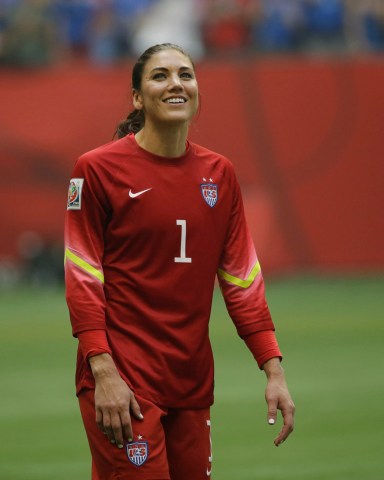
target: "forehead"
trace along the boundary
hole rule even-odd
[[[183,67],[187,67],[193,69],[193,66],[189,58],[185,55],[177,50],[172,49],[168,49],[159,52],[153,55],[147,62],[145,66],[145,70],[147,73],[156,68],[179,69]]]

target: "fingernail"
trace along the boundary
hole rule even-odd
[[[110,440],[112,444],[115,444],[116,443],[115,440],[111,439],[113,440]]]
[[[119,444],[117,445],[119,449],[122,449],[123,448],[123,444]]]
[[[128,441],[131,442],[133,441],[133,438],[129,437],[131,438],[128,438]]]
[[[139,417],[140,419],[144,419],[144,417],[140,412]]]
[[[270,425],[274,425],[275,424],[275,420],[272,418],[271,417],[268,421],[268,422]]]

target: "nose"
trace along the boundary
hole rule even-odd
[[[183,88],[181,80],[178,74],[176,73],[170,76],[170,81],[169,88],[171,89],[175,89],[179,90]]]

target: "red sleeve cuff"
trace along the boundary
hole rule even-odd
[[[105,330],[89,330],[81,332],[77,335],[82,353],[87,360],[89,357],[104,353],[108,353],[112,356],[112,352],[109,345]]]
[[[252,353],[258,364],[260,369],[261,369],[264,363],[271,358],[278,357],[282,360],[282,355],[277,342],[275,334],[273,330],[266,330],[253,333],[243,338],[247,346]]]

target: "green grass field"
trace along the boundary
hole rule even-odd
[[[267,295],[277,328],[279,343],[285,355],[284,364],[291,392],[297,407],[296,429],[289,441],[277,449],[272,444],[281,422],[275,427],[267,426],[264,393],[265,380],[243,343],[239,340],[227,315],[219,293],[215,297],[211,330],[216,362],[216,403],[212,410],[214,461],[213,480],[379,480],[384,479],[384,460],[382,452],[384,385],[383,365],[384,301],[384,278],[361,278],[302,278],[267,281]],[[89,480],[90,457],[74,394],[74,373],[76,342],[72,338],[62,290],[25,290],[0,293],[0,479],[5,480]]]

